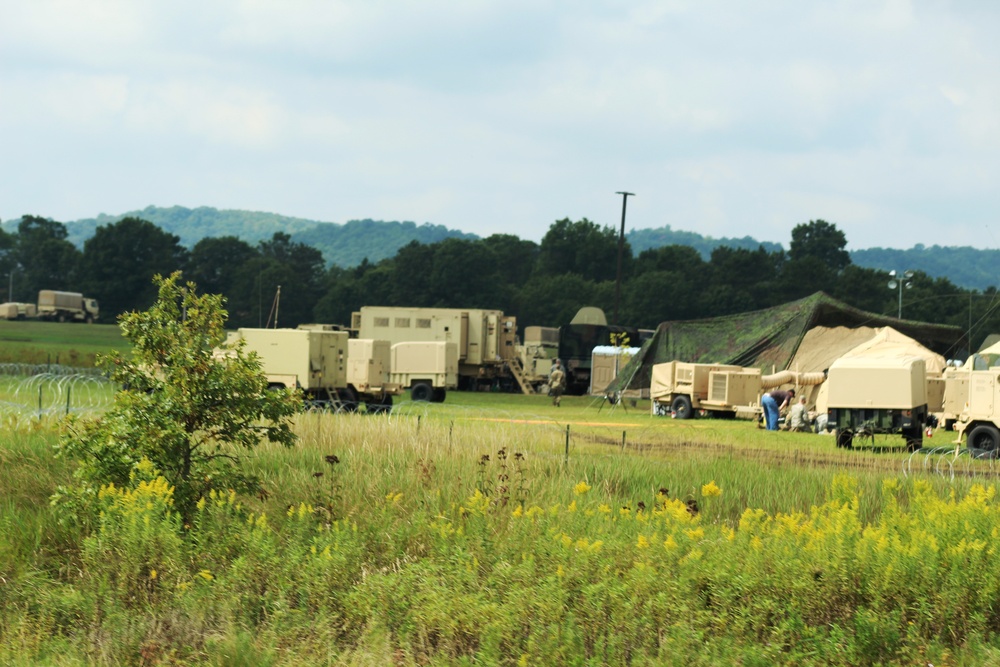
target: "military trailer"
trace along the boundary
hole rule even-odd
[[[828,429],[835,429],[837,447],[851,448],[856,437],[873,437],[879,434],[902,434],[909,450],[914,451],[922,446],[923,430],[928,421],[927,379],[924,359],[916,357],[843,357],[832,363],[828,371],[827,387],[828,395]]]
[[[650,386],[651,412],[655,415],[670,415],[679,419],[688,419],[694,416],[697,410],[704,410],[714,417],[732,417],[742,412],[755,413],[762,386],[761,370],[732,365],[692,363],[675,361],[653,365]]]
[[[389,411],[393,403],[393,396],[401,393],[400,385],[390,382],[391,349],[387,340],[350,339],[346,331],[329,330],[322,327],[308,326],[300,329],[278,329],[240,328],[231,338],[242,338],[246,343],[246,349],[257,353],[270,386],[276,388],[300,388],[310,406],[356,411],[362,402],[370,413],[381,413]]]
[[[456,343],[440,341],[436,342],[404,342],[391,345],[391,381],[397,386],[410,389],[412,401],[442,402],[445,400],[447,390],[458,387],[458,349]]]
[[[615,380],[620,372],[639,351],[639,347],[598,346],[593,349],[592,353],[590,394],[596,396],[606,396],[611,400],[616,401],[620,398],[648,398],[648,390],[637,390],[625,392],[613,396],[607,395],[606,390],[611,383]]]
[[[36,317],[37,311],[35,304],[15,302],[0,303],[0,319],[11,320],[17,320],[32,319]]]
[[[441,342],[454,344],[457,354],[459,388],[475,389],[510,377],[509,362],[517,358],[516,343],[516,317],[506,316],[499,310],[434,308],[418,308],[367,306],[352,314],[352,329],[358,332],[358,337],[387,340],[392,344],[418,342]],[[428,354],[439,355],[435,348],[427,348]]]
[[[94,322],[99,316],[99,307],[96,299],[85,297],[80,293],[49,290],[41,290],[38,296],[37,315],[38,319],[55,320],[60,322],[75,321],[90,323]]]

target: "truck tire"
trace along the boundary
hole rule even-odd
[[[63,313],[59,313],[57,318],[58,322],[63,323],[67,322],[66,321],[66,315]]]
[[[980,424],[973,428],[969,433],[967,437],[967,448],[972,455],[976,456],[980,453],[988,452],[990,456],[995,455],[997,449],[1000,444],[1000,430],[995,426],[991,424]]]
[[[433,388],[432,402],[437,403],[442,403],[445,401],[446,393],[446,388]]]
[[[690,398],[686,395],[678,395],[673,400],[671,404],[671,410],[675,418],[680,419],[689,419],[694,415]]]
[[[429,402],[433,400],[434,390],[430,384],[422,382],[413,385],[411,389],[411,400],[419,402]]]
[[[368,414],[386,414],[392,411],[393,400],[392,395],[388,394],[383,394],[372,401],[365,402]]]
[[[356,412],[358,409],[358,400],[355,391],[350,387],[346,387],[337,391],[337,394],[340,405],[340,410],[347,412]]]
[[[904,431],[903,434],[906,444],[907,451],[912,452],[918,451],[922,448],[923,434],[922,428],[917,428],[910,431]]]
[[[853,431],[850,429],[838,429],[836,436],[836,447],[841,448],[849,449],[853,448]]]

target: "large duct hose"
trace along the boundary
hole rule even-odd
[[[798,386],[812,386],[821,384],[827,377],[823,372],[810,372],[806,373],[786,370],[770,375],[762,376],[761,381],[762,389],[770,389],[787,384],[794,384]]]

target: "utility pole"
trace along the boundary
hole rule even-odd
[[[617,265],[617,271],[615,297],[615,304],[613,324],[619,325],[619,314],[620,292],[622,276],[622,268],[626,212],[627,200],[627,196],[635,196],[634,193],[621,191],[615,193],[623,196],[622,207],[622,212],[620,233],[618,242]]]

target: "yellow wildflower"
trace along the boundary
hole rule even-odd
[[[703,497],[715,497],[721,495],[721,490],[716,484],[714,480],[713,480],[708,483],[702,486],[701,493]]]
[[[523,507],[519,504],[512,513],[512,517],[517,518],[519,518],[523,516]]]
[[[590,491],[592,487],[585,482],[586,481],[582,481],[575,485],[574,490],[575,495],[581,495],[585,494]]]
[[[153,569],[151,569],[149,574],[149,578],[152,580],[156,579],[158,575],[157,570]]]
[[[213,581],[214,577],[208,570],[202,569],[197,575],[206,581]]]
[[[645,549],[649,547],[649,542],[645,535],[640,534],[637,540],[636,547],[639,549]]]

